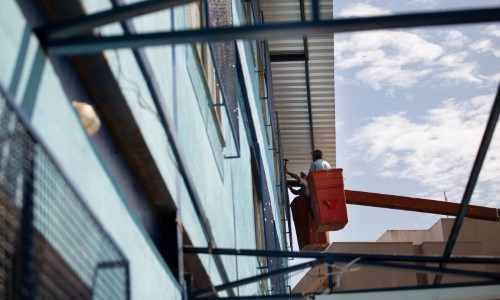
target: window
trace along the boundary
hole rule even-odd
[[[196,49],[198,60],[202,67],[208,89],[209,89],[211,98],[214,105],[214,109],[219,123],[221,122],[221,107],[222,99],[215,68],[210,47],[208,43],[197,43],[195,47]],[[188,7],[189,20],[188,29],[199,29],[205,27],[206,20],[205,15],[206,17],[204,1],[198,1],[191,3]]]

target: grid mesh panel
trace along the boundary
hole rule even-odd
[[[236,46],[234,41],[220,42],[211,43],[210,45],[214,58],[215,66],[220,77],[220,87],[224,96],[224,100],[229,120],[233,129],[234,138],[237,149],[239,149],[239,135],[238,108],[236,84],[237,80],[236,69]],[[230,27],[233,25],[232,12],[232,4],[231,0],[208,0],[208,25],[212,28]]]
[[[36,142],[18,118],[14,111],[9,108],[3,88],[0,100],[0,293],[0,299],[128,299],[128,263],[119,250],[102,229],[62,175],[42,146]]]

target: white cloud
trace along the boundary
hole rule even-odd
[[[461,31],[451,30],[446,32],[445,37],[442,41],[442,46],[423,38],[421,32],[384,31],[364,32],[352,34],[346,38],[336,41],[335,55],[338,70],[353,70],[355,79],[377,90],[382,89],[392,89],[394,93],[396,88],[409,88],[414,86],[423,78],[432,77],[446,79],[446,84],[470,84],[476,86],[483,86],[491,81],[490,76],[481,74],[480,66],[471,55],[470,51],[466,51],[463,47],[470,41]],[[483,53],[490,52],[497,57],[500,57],[500,49],[495,49],[491,40],[487,39],[482,39],[469,46],[477,53]]]
[[[441,2],[438,0],[413,0],[409,2],[413,4],[423,5],[429,7],[433,7],[439,4]]]
[[[484,76],[479,75],[479,65],[474,62],[467,61],[468,53],[464,51],[447,54],[443,56],[438,60],[436,61],[435,76],[439,78],[449,79],[452,83],[459,84],[463,82],[473,84],[480,85],[484,83]]]
[[[500,82],[500,73],[495,73],[497,74],[491,74],[493,75],[486,76],[486,79],[491,82],[497,83]]]
[[[376,7],[373,6],[367,3],[358,3],[347,7],[341,11],[339,15],[342,17],[363,17],[381,15],[386,15],[393,14],[388,10]]]
[[[388,177],[413,180],[427,187],[430,194],[440,196],[445,189],[450,200],[459,202],[480,142],[491,107],[494,95],[477,96],[469,101],[460,102],[455,99],[446,100],[438,107],[427,112],[417,120],[412,119],[404,112],[375,117],[359,130],[349,142],[357,147],[359,156],[368,161],[371,166],[379,174]],[[480,185],[474,195],[476,202],[483,205],[498,201],[497,196],[500,191],[500,129],[497,129],[480,176]]]
[[[460,48],[464,46],[468,41],[468,38],[461,32],[457,30],[450,30],[446,32],[445,33],[444,45],[445,47],[454,48]]]
[[[487,39],[483,39],[478,41],[477,41],[470,46],[472,50],[473,50],[478,53],[483,53],[485,52],[492,51],[493,44],[492,44],[491,40]]]
[[[338,70],[344,69],[359,68],[355,76],[360,81],[371,86],[375,89],[379,89],[383,86],[388,88],[395,87],[401,87],[405,88],[413,86],[419,79],[427,75],[432,71],[430,67],[443,52],[442,47],[427,41],[414,33],[397,31],[377,31],[373,32],[365,32],[352,34],[349,38],[338,41],[335,46],[335,52]]]
[[[487,27],[486,26],[485,35],[488,38],[483,38],[471,44],[470,48],[477,53],[492,53],[495,57],[500,58],[500,47],[496,46],[496,42],[500,39],[500,26],[495,25],[491,25]]]
[[[500,39],[500,26],[496,25],[491,25],[487,27],[487,32],[489,35],[497,38]]]
[[[500,26],[496,25],[482,26],[481,34],[484,36],[478,40],[473,40],[462,31],[456,29],[431,31],[423,29],[410,31],[390,30],[385,30],[361,32],[336,36],[335,53],[336,65],[339,72],[346,70],[352,71],[344,73],[345,83],[362,83],[377,90],[384,89],[389,97],[399,89],[403,88],[408,89],[420,83],[428,83],[431,78],[444,79],[435,81],[447,85],[455,85],[466,84],[473,87],[483,87],[490,84],[491,75],[485,75],[478,62],[483,58],[491,59],[490,55],[500,58],[500,48],[496,46],[497,40],[500,36]],[[357,16],[391,14],[389,10],[377,7],[366,2],[360,4],[352,5],[340,12],[342,16]],[[438,4],[439,1],[431,1],[421,0],[412,2],[416,4]]]
[[[418,80],[418,79],[427,75],[431,72],[429,69],[420,71],[404,70],[398,65],[388,62],[385,64],[382,63],[376,66],[368,67],[362,70],[356,74],[356,78],[371,85],[374,89],[378,90],[382,88],[382,86],[398,87],[405,88],[413,86]]]
[[[386,96],[392,98],[396,97],[395,96],[395,93],[393,89],[387,89],[385,93]]]

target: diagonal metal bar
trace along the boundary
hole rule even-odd
[[[229,289],[235,287],[240,286],[268,278],[282,274],[292,272],[306,268],[313,267],[325,263],[324,259],[316,259],[316,260],[300,264],[285,268],[275,270],[259,275],[246,278],[229,283],[224,284],[213,287],[202,289],[192,293],[191,297],[197,297],[213,293],[215,289],[215,291],[221,291]]]
[[[42,27],[35,30],[38,34],[48,39],[58,39],[73,36],[84,32],[96,27],[116,22],[123,21],[138,16],[166,9],[193,2],[195,0],[149,0],[118,7],[105,11],[56,24],[53,24]]]
[[[450,257],[454,247],[464,219],[471,198],[481,170],[484,161],[497,124],[500,112],[500,84],[497,93],[485,130],[470,176],[465,189],[458,213],[450,233],[446,247],[443,254],[444,259]],[[436,276],[433,284],[440,284],[443,276]],[[441,262],[439,268],[445,268],[446,264]]]
[[[496,8],[461,10],[442,12],[432,12],[405,14],[386,16],[329,20],[324,20],[308,22],[257,24],[250,26],[223,28],[214,28],[195,30],[152,33],[129,36],[91,37],[70,38],[66,39],[44,41],[47,51],[52,55],[66,55],[92,53],[100,52],[107,49],[127,48],[205,42],[225,41],[243,39],[249,40],[254,39],[277,39],[285,37],[302,37],[306,35],[314,35],[370,30],[459,24],[465,24],[500,21],[500,7]]]
[[[164,106],[166,102],[163,98],[160,88],[153,71],[150,63],[143,49],[133,49],[134,56],[146,82],[163,128],[166,136],[171,144],[172,151],[177,162],[179,171],[182,177],[196,213],[200,221],[207,243],[211,247],[216,247],[215,239],[212,232],[211,228],[192,179],[189,172],[186,168],[186,163],[180,150],[176,136],[172,129],[174,127],[169,119]],[[217,269],[221,277],[224,282],[229,282],[229,277],[222,261],[220,257],[216,255],[213,258]],[[134,25],[129,19],[120,23],[123,30],[127,35],[136,34],[136,30]],[[112,2],[118,11],[122,6],[123,0],[113,0]],[[178,262],[182,267],[183,262],[180,254]],[[230,290],[228,295],[235,296],[234,292]],[[158,2],[156,1],[148,1],[151,2]],[[168,2],[175,2],[173,1],[165,1]]]

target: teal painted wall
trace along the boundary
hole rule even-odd
[[[115,188],[114,184],[93,148],[91,140],[84,131],[75,113],[67,96],[50,62],[44,56],[34,35],[30,34],[24,17],[14,1],[3,1],[0,13],[0,39],[3,45],[0,51],[0,82],[7,88],[30,119],[33,126],[76,187],[85,198],[84,200],[122,251],[129,261],[131,274],[131,299],[181,299],[180,289],[150,240],[129,210],[122,197]]]
[[[198,82],[193,82],[191,73],[193,69],[192,49],[191,45],[178,45],[174,47],[155,47],[147,49],[147,55],[152,64],[154,74],[160,86],[169,118],[174,121],[178,140],[187,163],[187,168],[192,178],[215,237],[217,247],[256,249],[251,166],[249,147],[246,136],[240,137],[240,158],[232,159],[223,159],[225,155],[230,156],[236,153],[234,143],[226,114],[222,114],[221,128],[226,146],[221,152],[216,152],[210,141],[216,139],[214,130],[207,130],[206,117],[206,110],[200,106],[197,89],[202,89]],[[105,51],[110,64],[121,86],[135,86],[135,92],[126,94],[127,101],[134,114],[148,145],[170,191],[180,209],[183,226],[195,246],[207,247],[206,241],[181,177],[178,173],[161,125],[155,118],[151,118],[151,111],[144,106],[153,107],[151,97],[130,50]],[[256,258],[245,258],[223,257],[230,279],[234,280],[258,274],[258,263]],[[169,10],[134,19],[134,25],[139,32],[146,32],[154,30],[171,30],[172,11]],[[223,283],[211,257],[201,255],[201,260],[215,285]],[[176,30],[185,28],[187,7],[179,7],[174,10],[174,26]],[[256,294],[258,285],[254,284],[238,289],[241,294]],[[101,34],[118,34],[122,31],[116,26],[108,26]],[[222,168],[218,163],[222,160]]]
[[[50,63],[39,49],[36,38],[30,35],[26,56],[21,49],[26,23],[13,0],[2,5],[0,39],[5,42],[0,57],[0,79],[3,85],[9,87],[19,103],[30,116],[34,126],[85,197],[86,201],[130,261],[131,265],[131,288],[133,299],[180,299],[179,287],[142,227],[126,205],[92,145],[92,141],[84,132],[56,75]],[[168,116],[174,123],[181,150],[207,216],[218,247],[255,249],[256,245],[250,152],[245,130],[240,130],[240,158],[224,159],[225,155],[234,155],[236,150],[226,114],[222,114],[220,129],[224,141],[218,141],[217,129],[206,116],[207,111],[201,98],[205,92],[191,74],[196,68],[191,46],[181,46],[148,48],[146,52],[161,90]],[[105,51],[105,55],[165,182],[181,213],[182,226],[195,246],[207,247],[207,243],[183,181],[179,174],[171,149],[159,120],[144,79],[130,50]],[[250,47],[238,41],[238,50],[243,58],[245,78],[252,101],[252,116],[256,125],[267,177],[270,188],[274,214],[281,244],[284,245],[284,235],[278,207],[274,176],[274,166],[260,104],[252,63],[246,60],[251,57]],[[133,19],[138,32],[167,30],[183,28],[186,21],[186,6]],[[259,274],[257,258],[224,256],[223,260],[231,281]],[[215,285],[223,283],[211,257],[201,255],[201,260]],[[83,5],[89,14],[111,8],[109,1],[96,0],[83,0]],[[102,35],[122,34],[120,25],[114,24],[98,29]],[[256,283],[237,289],[240,295],[253,295],[259,291]],[[235,18],[238,23],[237,9],[241,7],[239,1],[233,1]],[[244,126],[240,117],[240,129]]]

